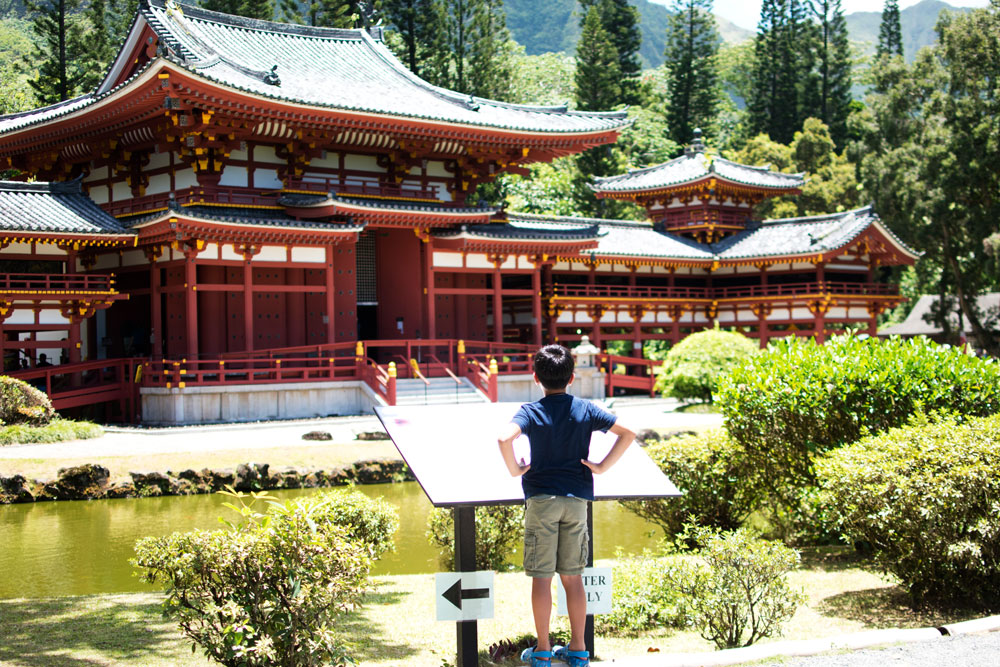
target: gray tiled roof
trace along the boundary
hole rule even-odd
[[[804,174],[790,174],[772,171],[766,167],[752,167],[700,152],[695,152],[660,164],[615,176],[594,179],[593,190],[600,192],[623,192],[653,190],[700,180],[710,175],[740,184],[775,189],[799,189],[804,183]]]
[[[80,181],[46,183],[42,182],[31,183],[0,181],[0,230],[11,231],[95,235],[115,234],[120,235],[132,234],[120,225],[118,221],[95,204],[89,197],[82,193]]]
[[[509,104],[476,98],[432,86],[410,73],[381,42],[372,38],[367,31],[320,28],[267,22],[213,12],[189,5],[177,5],[172,9],[162,0],[147,0],[140,8],[145,18],[173,53],[172,59],[205,78],[257,94],[321,107],[389,114],[401,117],[450,121],[467,125],[517,129],[540,132],[592,132],[620,127],[628,123],[624,112],[594,113],[569,111],[564,107],[537,107]],[[280,84],[273,86],[264,80],[275,65]]]
[[[320,207],[340,203],[375,211],[383,211],[430,212],[460,214],[485,214],[492,215],[499,211],[498,207],[459,207],[442,203],[438,204],[404,199],[374,199],[332,195],[310,195],[294,193],[287,193],[282,195],[279,201],[281,205],[292,207]]]
[[[785,219],[767,220],[712,245],[720,260],[768,256],[817,254],[844,247],[879,219],[870,206],[846,212],[827,215]]]
[[[917,301],[903,322],[883,328],[878,331],[878,336],[901,335],[907,336],[924,335],[931,336],[943,334],[943,328],[933,321],[933,313],[938,307],[939,297],[935,295],[923,295]],[[1000,293],[992,292],[976,296],[976,306],[982,318],[982,323],[988,330],[997,331],[1000,327]],[[952,330],[958,330],[959,324],[956,310],[958,306],[953,304],[952,309],[947,316]],[[972,327],[966,318],[962,318],[963,333],[969,334],[973,333]]]
[[[233,223],[242,225],[287,228],[321,229],[344,232],[359,232],[364,228],[364,224],[350,223],[335,223],[319,221],[301,220],[286,215],[280,212],[250,208],[201,206],[173,207],[168,211],[139,216],[125,223],[134,228],[169,217],[179,216],[212,222]]]
[[[459,228],[435,231],[434,235],[441,238],[454,238],[464,236],[512,240],[581,241],[595,240],[603,234],[598,224],[567,224],[559,222],[537,221],[513,218],[505,224],[497,223],[470,225],[463,225]]]

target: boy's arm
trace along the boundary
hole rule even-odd
[[[615,443],[604,459],[597,464],[585,459],[580,461],[595,474],[601,474],[605,472],[610,468],[618,461],[635,438],[636,434],[628,427],[617,422],[608,430],[617,436]]]
[[[510,423],[498,439],[498,443],[500,451],[508,470],[512,476],[520,476],[526,473],[530,469],[530,465],[525,465],[523,457],[519,464],[514,456],[513,445],[514,440],[521,435],[521,429],[516,423]]]

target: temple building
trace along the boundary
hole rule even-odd
[[[901,301],[895,287],[881,282],[880,267],[914,262],[916,255],[889,232],[869,208],[803,219],[755,221],[752,207],[767,197],[799,193],[803,177],[740,165],[708,154],[698,138],[684,156],[670,162],[594,182],[596,196],[634,200],[648,211],[648,222],[537,216],[471,200],[474,187],[504,173],[527,175],[527,166],[614,142],[628,121],[624,112],[588,112],[495,102],[435,87],[412,75],[383,45],[379,28],[347,30],[280,24],[226,15],[167,0],[142,0],[123,48],[95,92],[46,108],[0,117],[0,167],[17,171],[26,182],[0,183],[0,286],[0,338],[7,370],[39,364],[39,350],[63,361],[145,358],[142,382],[148,393],[267,382],[357,382],[384,396],[390,361],[399,377],[474,376],[525,374],[517,356],[546,341],[630,341],[638,362],[644,339],[676,340],[708,326],[734,327],[761,341],[790,334],[823,337],[859,323],[874,333],[877,314]],[[327,360],[323,371],[291,373],[293,355]]]

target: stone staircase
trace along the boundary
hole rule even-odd
[[[487,398],[473,386],[467,378],[460,378],[460,384],[450,377],[428,378],[429,386],[421,379],[398,379],[396,387],[396,406],[417,405],[430,405],[484,403],[488,402]]]

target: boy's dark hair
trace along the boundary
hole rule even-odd
[[[558,390],[565,389],[572,377],[575,364],[571,353],[563,346],[556,344],[551,344],[543,347],[534,355],[533,364],[533,370],[544,388],[550,390]]]

